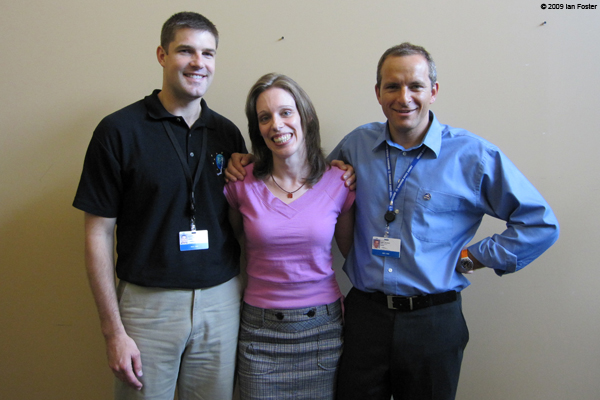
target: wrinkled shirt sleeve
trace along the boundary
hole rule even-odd
[[[492,148],[487,150],[481,164],[483,171],[480,184],[479,205],[487,215],[506,221],[506,228],[503,232],[484,239],[470,246],[469,250],[477,260],[488,267],[493,268],[498,275],[515,272],[523,268],[537,258],[553,244],[558,238],[559,232],[559,225],[556,217],[548,204],[538,191],[503,153]]]

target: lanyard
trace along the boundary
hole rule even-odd
[[[190,169],[183,151],[178,141],[175,136],[171,127],[167,121],[163,120],[162,122],[167,134],[173,145],[178,155],[188,184],[189,196],[189,210],[191,221],[190,220],[191,231],[196,231],[195,218],[196,205],[195,204],[195,188],[199,180],[206,156],[207,148],[207,131],[206,126],[203,127],[202,134],[202,146],[200,159],[193,178],[192,177]]]
[[[395,219],[395,214],[393,210],[394,202],[397,195],[401,189],[410,174],[416,165],[423,155],[426,149],[425,145],[420,152],[414,160],[410,164],[400,180],[399,180],[395,190],[393,190],[392,176],[389,145],[390,144],[386,143],[386,159],[387,163],[388,185],[389,201],[388,210],[384,216],[387,226]]]

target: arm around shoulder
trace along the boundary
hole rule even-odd
[[[331,165],[336,167],[346,172],[342,175],[342,179],[345,181],[345,185],[352,190],[356,190],[356,177],[354,169],[352,165],[344,163],[344,161],[340,160],[331,160]]]
[[[244,167],[254,161],[254,155],[249,153],[244,154],[240,153],[233,153],[229,159],[227,167],[225,171],[225,176],[226,182],[235,182],[238,180],[243,181],[246,174],[245,168]]]

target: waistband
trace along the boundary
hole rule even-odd
[[[317,306],[293,309],[267,309],[256,307],[244,302],[243,305],[243,312],[246,316],[250,316],[255,318],[259,318],[266,321],[297,322],[309,320],[319,317],[328,316],[335,316],[341,314],[342,308],[340,298],[334,302],[329,304]]]

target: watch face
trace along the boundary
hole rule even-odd
[[[474,265],[471,259],[467,258],[461,258],[460,263],[460,265],[464,271],[469,271],[473,270]]]

